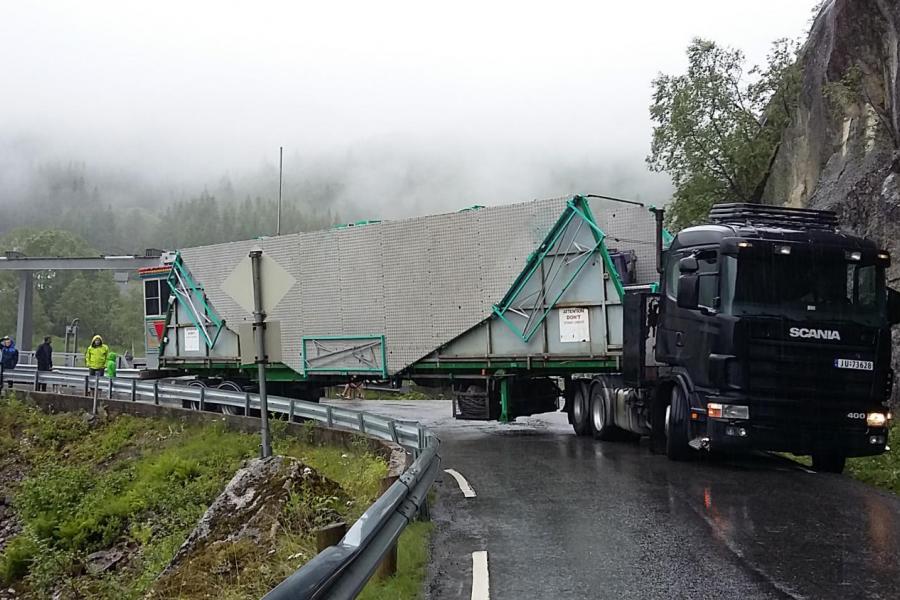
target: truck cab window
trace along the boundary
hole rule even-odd
[[[697,257],[699,268],[699,305],[711,309],[718,309],[719,305],[719,279],[717,253],[708,251],[699,253]]]
[[[676,300],[679,272],[678,264],[680,259],[686,256],[682,253],[675,253],[669,252],[666,266],[665,279],[665,292],[668,298],[672,300]]]

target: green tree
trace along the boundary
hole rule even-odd
[[[647,162],[652,170],[669,174],[676,189],[668,210],[670,226],[679,228],[702,221],[714,202],[760,202],[784,129],[789,123],[798,96],[800,71],[797,59],[798,45],[785,39],[775,42],[764,66],[745,69],[746,58],[740,50],[719,46],[714,42],[697,38],[689,46],[687,52],[689,65],[686,73],[681,75],[660,74],[653,82],[654,93],[650,111],[654,127],[651,149]]]
[[[70,322],[74,317],[79,319],[79,338],[87,343],[93,335],[99,334],[108,342],[116,343],[120,341],[112,338],[111,318],[119,296],[119,292],[110,273],[100,273],[93,278],[79,272],[65,289],[51,311],[52,315],[63,323]]]

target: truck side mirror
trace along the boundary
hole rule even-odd
[[[889,325],[895,325],[900,324],[900,292],[894,289],[888,288],[887,309],[887,314]]]
[[[696,311],[699,307],[699,277],[696,273],[682,274],[678,279],[677,300],[677,307]]]
[[[697,260],[695,256],[688,256],[683,258],[679,262],[679,269],[680,273],[685,274],[689,274],[696,273],[699,269],[699,265]]]

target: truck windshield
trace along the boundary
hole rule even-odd
[[[772,256],[723,257],[723,311],[739,316],[760,315],[785,317],[791,319],[817,321],[847,321],[869,326],[880,326],[884,320],[884,270],[881,266],[849,261],[789,256]]]

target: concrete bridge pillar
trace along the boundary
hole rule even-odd
[[[33,326],[33,271],[20,271],[19,292],[17,319],[16,342],[20,350],[32,350]]]

